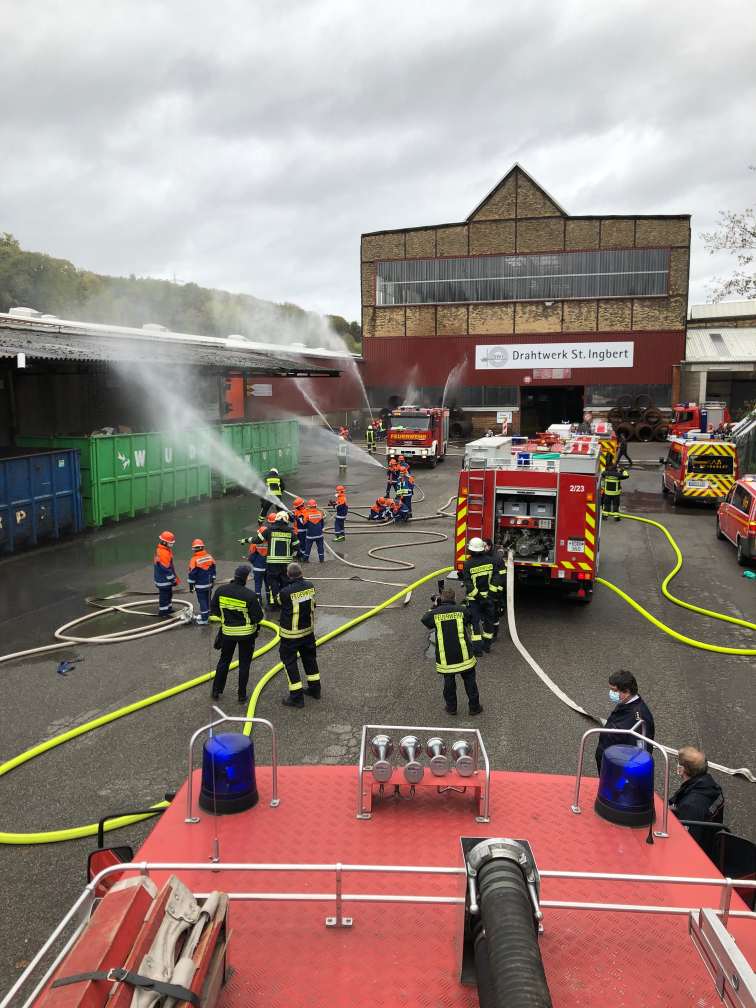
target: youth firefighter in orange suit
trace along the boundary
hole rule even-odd
[[[172,595],[174,586],[178,586],[180,582],[175,570],[173,558],[173,550],[175,546],[175,535],[170,531],[165,531],[160,534],[154,558],[154,583],[158,590],[159,606],[159,617],[166,617],[174,611],[172,605]]]
[[[195,539],[192,543],[193,554],[190,560],[188,572],[188,584],[190,592],[196,591],[199,610],[199,615],[195,621],[200,625],[206,625],[209,620],[211,590],[216,578],[216,566],[213,556],[206,550],[204,542],[200,539]]]
[[[344,485],[338,485],[336,488],[336,494],[334,499],[329,502],[335,509],[334,532],[334,541],[345,541],[345,523],[348,512],[348,506]]]
[[[389,498],[391,490],[396,488],[399,475],[399,463],[395,457],[391,457],[388,462],[387,475],[387,482],[385,494]]]
[[[251,565],[254,578],[254,592],[262,599],[263,585],[268,606],[272,604],[272,598],[268,584],[267,573],[267,559],[268,547],[263,535],[267,526],[261,526],[258,530],[256,538],[249,537],[248,561]]]
[[[305,546],[307,515],[307,510],[304,499],[300,497],[296,497],[293,502],[293,514],[295,527],[298,538],[300,555],[304,555]]]
[[[281,702],[286,706],[300,708],[304,706],[304,694],[319,700],[321,695],[321,682],[317,661],[314,629],[315,589],[311,582],[304,579],[301,567],[293,562],[287,569],[287,583],[280,591],[281,608],[279,632],[280,636],[279,654],[286,670],[289,683],[289,692]],[[301,657],[307,685],[304,690],[298,666],[298,657]]]
[[[318,509],[316,500],[312,499],[307,502],[307,516],[305,546],[303,557],[304,562],[309,562],[310,553],[314,542],[317,547],[319,562],[323,563],[325,559],[324,546],[324,514]]]

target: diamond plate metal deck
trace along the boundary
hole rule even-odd
[[[422,792],[412,802],[376,801],[371,821],[356,820],[357,768],[338,766],[280,768],[281,806],[270,809],[270,769],[258,767],[259,805],[245,813],[213,819],[203,813],[199,825],[185,825],[185,790],[179,793],[137,855],[137,860],[209,862],[216,827],[222,862],[266,862],[461,865],[459,837],[505,835],[526,838],[531,843],[539,868],[703,877],[716,877],[714,867],[671,816],[670,838],[646,845],[646,830],[631,830],[605,823],[591,811],[597,780],[584,779],[581,816],[570,813],[574,777],[492,772],[492,823],[477,825],[471,795]],[[326,929],[323,918],[335,911],[332,903],[234,902],[230,910],[230,977],[221,1002],[222,1008],[343,1008],[367,1005],[471,1008],[478,1003],[476,992],[457,981],[461,910],[459,906],[345,903],[343,912],[355,918],[352,929]],[[687,934],[687,918],[608,912],[546,909],[541,950],[555,1008],[595,1005],[604,1008],[713,1008],[721,1002]],[[694,906],[719,906],[719,889],[709,887],[543,879],[542,898]],[[333,874],[178,873],[196,891],[334,892]],[[343,892],[463,895],[462,877],[345,874]],[[748,960],[756,958],[756,925],[749,921],[731,921],[731,928]]]

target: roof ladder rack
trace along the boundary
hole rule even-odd
[[[483,538],[484,499],[487,467],[487,459],[483,459],[482,466],[468,469],[468,500],[466,544],[474,537]]]

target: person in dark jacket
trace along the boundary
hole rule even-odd
[[[317,660],[314,628],[315,606],[315,589],[312,583],[304,579],[302,569],[297,563],[290,563],[287,569],[287,583],[281,588],[280,597],[281,608],[279,632],[280,636],[279,655],[285,667],[289,683],[289,693],[281,700],[285,706],[299,708],[304,707],[304,694],[316,699],[321,698],[321,681]],[[298,658],[301,658],[307,685],[304,689],[298,665]]]
[[[612,734],[611,729],[631,729],[640,724],[639,731],[648,738],[654,740],[655,730],[654,720],[650,710],[638,693],[638,685],[634,675],[626,670],[621,670],[609,676],[609,698],[615,706],[606,721],[605,730],[600,734],[595,756],[599,774],[604,751],[612,745],[633,745],[632,739],[629,735]],[[636,745],[643,746],[640,740]]]
[[[230,664],[238,643],[239,652],[238,678],[238,699],[240,703],[246,702],[249,672],[259,626],[263,618],[263,612],[258,595],[246,586],[251,568],[247,563],[236,567],[233,580],[215,589],[210,608],[210,622],[220,622],[220,655],[212,687],[212,699],[218,699],[223,693]]]
[[[475,655],[479,657],[485,652],[489,652],[495,635],[495,627],[498,622],[495,603],[498,593],[498,587],[495,583],[493,558],[485,541],[478,537],[472,537],[467,545],[469,556],[462,568],[460,575],[466,590],[466,600],[472,623],[472,642]]]
[[[669,800],[670,807],[678,819],[699,822],[723,823],[724,797],[721,787],[708,772],[708,764],[704,752],[692,746],[684,746],[678,752],[677,772],[683,783]],[[716,830],[701,826],[685,826],[692,837],[708,855],[713,848],[713,841]]]
[[[628,442],[626,434],[623,432],[616,434],[618,442],[618,452],[616,462],[618,466],[622,458],[627,459],[627,464],[632,467],[633,463],[628,453]]]
[[[434,607],[423,615],[420,622],[434,633],[436,671],[444,677],[443,694],[446,712],[453,715],[457,714],[457,699],[456,674],[460,674],[467,695],[470,715],[482,714],[476,676],[476,660],[471,639],[473,623],[467,606],[457,604],[454,590],[446,587],[441,593]]]
[[[266,572],[269,596],[273,600],[269,607],[273,609],[278,608],[280,590],[286,582],[286,568],[293,560],[298,551],[298,537],[296,531],[292,530],[289,513],[282,511],[277,514],[275,522],[267,527],[262,534],[262,539],[266,544],[268,548],[266,563]]]
[[[621,504],[622,481],[629,477],[629,472],[619,468],[618,463],[610,462],[606,467],[601,479],[602,501],[602,511],[608,515],[613,515],[616,522],[621,520],[619,513]]]

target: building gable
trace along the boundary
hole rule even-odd
[[[517,163],[501,180],[472,212],[467,221],[484,220],[500,220],[520,218],[547,217],[566,217],[566,213],[541,186],[537,184]]]

